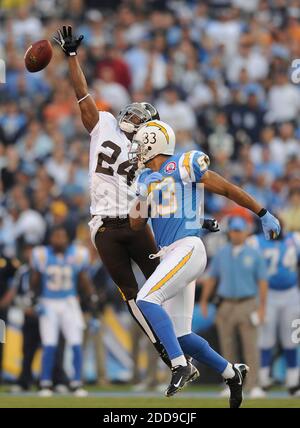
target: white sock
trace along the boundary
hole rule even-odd
[[[174,367],[181,365],[182,366],[187,366],[187,362],[185,357],[184,356],[184,355],[177,357],[171,360],[171,364],[173,368]]]
[[[286,381],[286,385],[288,388],[292,388],[299,385],[299,368],[297,367],[295,368],[288,368],[287,370]]]
[[[235,375],[235,370],[234,372],[233,365],[230,363],[228,363],[227,367],[225,369],[222,374],[222,377],[225,379],[230,379],[234,377]]]
[[[272,382],[272,381],[270,377],[270,367],[264,367],[259,370],[259,383],[261,387],[268,387]]]

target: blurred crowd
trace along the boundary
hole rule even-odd
[[[44,38],[49,39],[62,24],[72,24],[76,33],[85,37],[79,56],[90,87],[100,109],[110,110],[115,114],[130,101],[148,100],[157,107],[162,119],[174,127],[177,137],[177,150],[203,149],[211,156],[212,168],[245,188],[268,208],[282,217],[288,230],[300,230],[300,106],[299,87],[291,80],[292,60],[300,57],[300,8],[298,0],[208,0],[204,2],[167,0],[153,1],[132,0],[114,1],[50,0],[4,0],[0,15],[0,58],[6,61],[6,84],[0,85],[0,223],[0,244],[9,254],[17,254],[19,240],[35,244],[44,240],[50,225],[65,222],[72,236],[85,240],[87,233],[86,225],[89,217],[88,184],[88,136],[80,122],[77,105],[69,82],[65,58],[55,46],[52,62],[43,72],[32,74],[25,71],[23,57],[31,42]],[[206,211],[220,218],[233,209],[224,198],[207,196]]]

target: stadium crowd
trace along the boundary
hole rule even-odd
[[[55,46],[53,60],[44,71],[33,75],[25,71],[23,57],[28,46],[36,40],[49,39],[62,24],[71,23],[76,33],[85,35],[79,53],[79,58],[98,106],[117,115],[122,107],[132,101],[148,101],[157,107],[162,120],[170,124],[177,133],[177,152],[200,148],[210,156],[212,168],[244,188],[284,221],[286,231],[300,231],[300,88],[292,80],[292,61],[300,57],[300,6],[298,0],[209,0],[202,2],[195,0],[122,0],[97,1],[93,0],[3,0],[0,12],[0,58],[6,62],[6,83],[0,86],[0,248],[8,256],[21,256],[22,243],[37,245],[46,240],[49,229],[56,224],[64,224],[73,238],[88,245],[89,198],[88,187],[89,136],[82,127],[74,94],[69,82],[65,58]],[[230,214],[243,215],[250,224],[254,221],[248,213],[236,208],[222,197],[206,195],[205,213],[220,220]],[[215,248],[209,248],[210,256]]]
[[[158,108],[162,119],[174,127],[177,137],[177,150],[200,148],[210,155],[213,168],[243,186],[271,210],[280,214],[289,230],[300,230],[300,164],[299,89],[290,79],[291,61],[300,57],[300,9],[297,1],[234,1],[230,2],[160,1],[85,2],[77,0],[64,1],[45,0],[41,1],[6,1],[8,8],[1,10],[0,57],[6,61],[6,84],[0,86],[0,122],[1,222],[0,243],[10,252],[15,253],[18,238],[37,244],[43,239],[48,226],[65,220],[74,236],[85,232],[88,218],[88,137],[80,122],[76,102],[69,82],[64,58],[55,47],[54,59],[43,72],[36,74],[24,72],[23,55],[32,41],[44,38],[50,39],[62,22],[71,22],[79,35],[84,33],[85,39],[79,55],[90,85],[100,108],[108,109],[117,115],[121,108],[132,100],[149,100]],[[206,211],[221,218],[230,209],[227,200],[215,197],[207,200]],[[10,9],[17,2],[19,7]]]

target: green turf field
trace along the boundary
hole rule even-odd
[[[212,386],[210,387],[197,386],[188,388],[172,398],[165,398],[162,393],[154,392],[136,393],[128,386],[124,385],[118,386],[115,385],[104,388],[94,387],[88,387],[89,396],[85,398],[77,398],[69,395],[65,396],[56,395],[50,398],[44,398],[38,397],[34,391],[29,394],[21,394],[15,395],[8,393],[8,387],[0,387],[0,408],[105,408],[163,408],[167,409],[194,408],[228,408],[228,400],[219,398],[220,388]],[[244,399],[243,408],[300,408],[300,398],[289,398],[284,389],[279,388],[270,394],[268,398],[257,400]]]
[[[144,408],[142,407],[151,408],[228,408],[227,400],[215,398],[198,398],[200,399],[174,398],[170,399],[164,398],[151,398],[135,397],[121,398],[88,397],[84,398],[64,397],[38,398],[40,397],[23,397],[1,396],[0,401],[0,408],[90,408]],[[264,399],[262,400],[244,400],[243,408],[300,408],[300,399]]]

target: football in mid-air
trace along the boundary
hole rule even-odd
[[[29,47],[26,52],[24,57],[26,69],[30,72],[37,72],[42,70],[50,63],[52,56],[52,46],[48,40],[42,40],[36,42]]]

